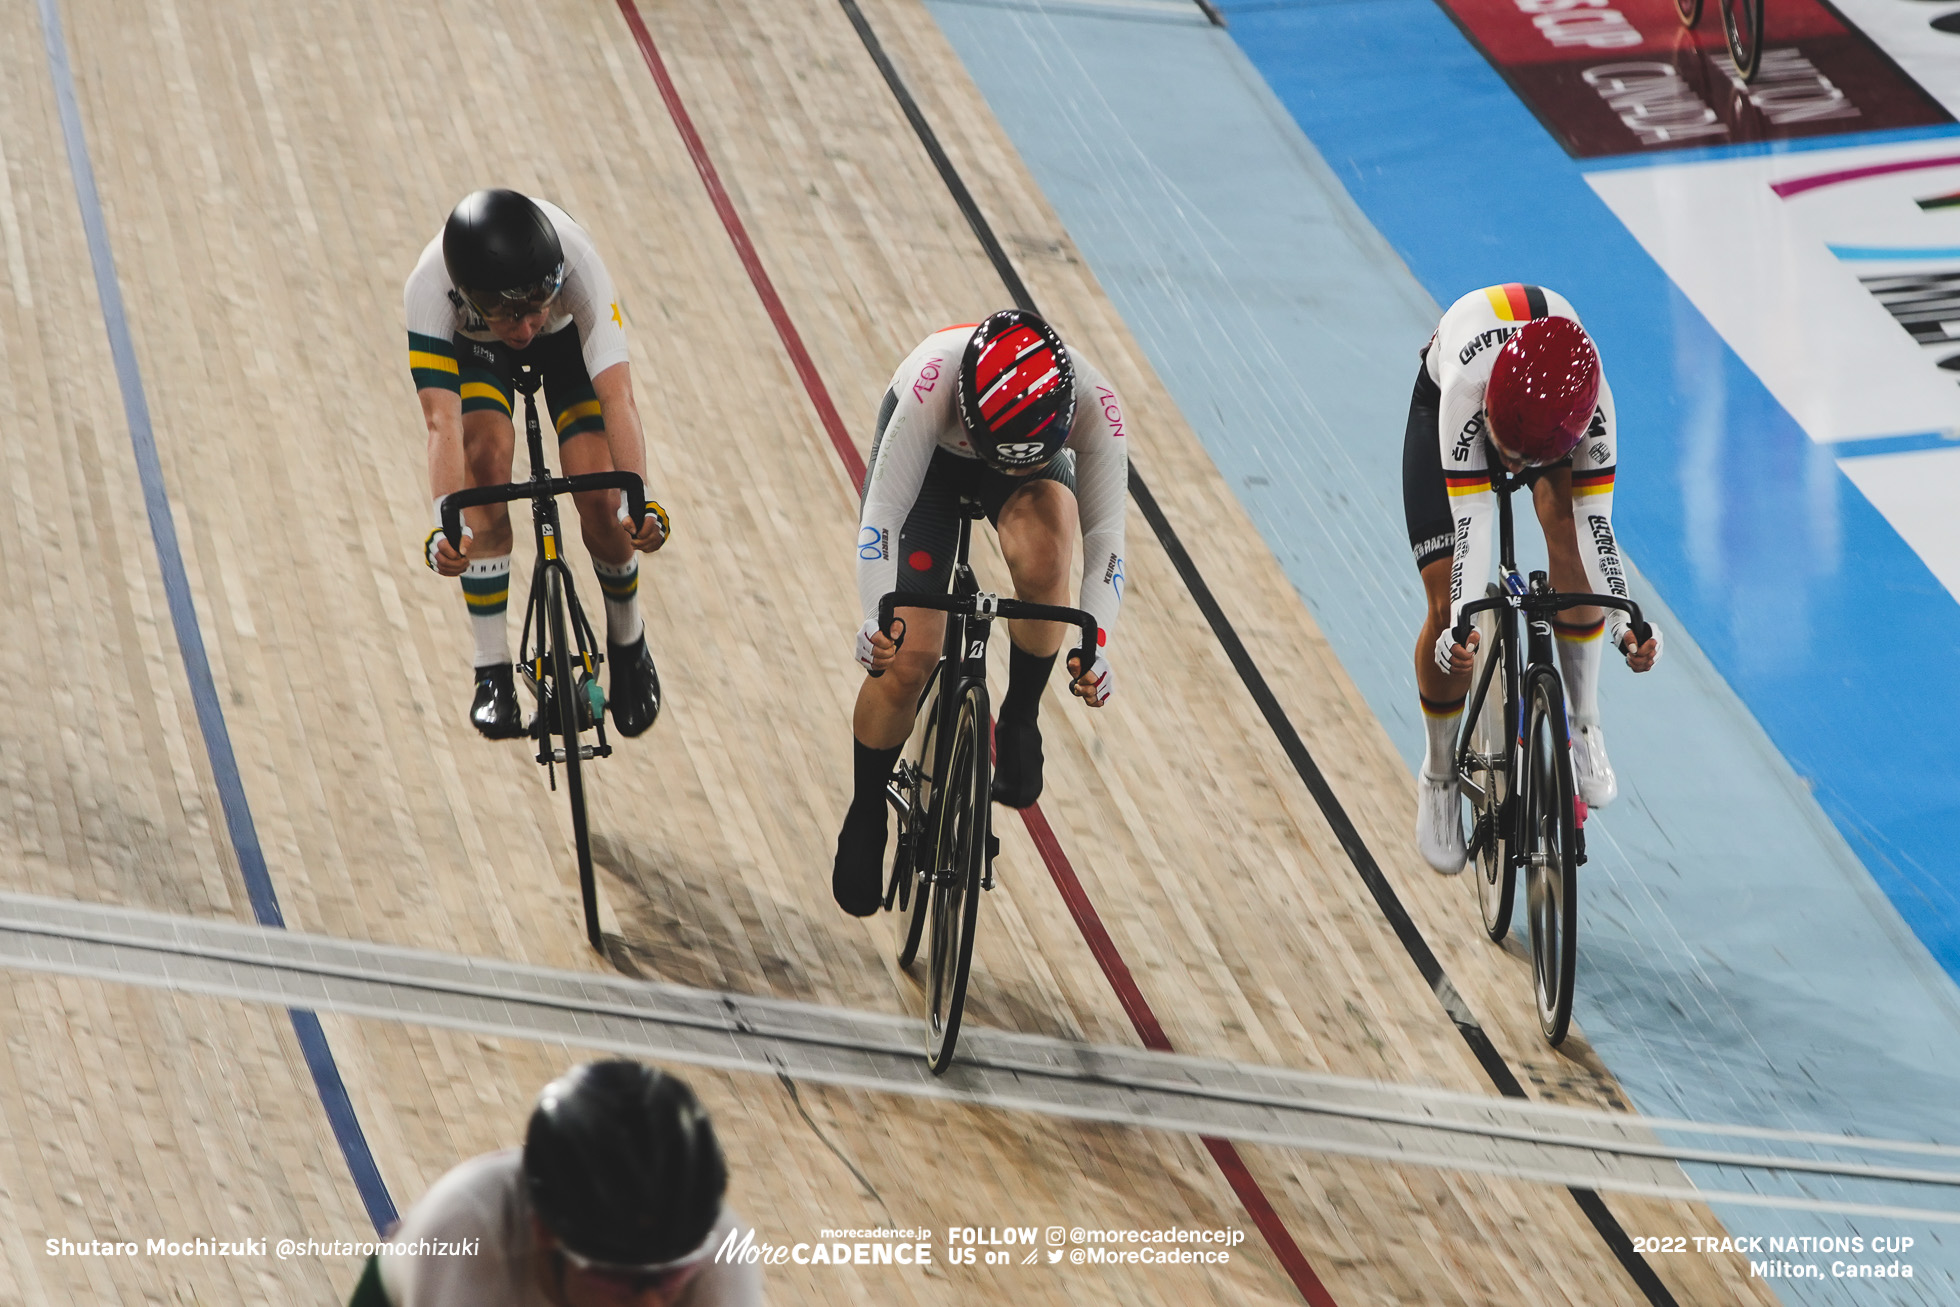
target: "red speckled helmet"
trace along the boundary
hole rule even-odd
[[[1597,405],[1600,383],[1599,356],[1587,334],[1576,322],[1564,317],[1547,317],[1528,322],[1499,349],[1486,392],[1485,407],[1490,438],[1502,451],[1536,465],[1552,464],[1564,458],[1582,439]]]
[[[977,456],[988,465],[1002,471],[1028,471],[1047,463],[1067,440],[1075,409],[1074,376],[1070,359],[1058,335],[1043,319],[1026,310],[1012,309],[993,313],[976,327],[964,350],[958,369],[956,391],[960,416]]]

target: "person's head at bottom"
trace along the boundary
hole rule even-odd
[[[544,1088],[531,1117],[523,1151],[523,1173],[532,1210],[540,1291],[558,1307],[663,1307],[676,1301],[712,1257],[711,1236],[720,1217],[727,1176],[725,1161],[705,1109],[681,1080],[631,1060],[609,1060],[577,1066]]]

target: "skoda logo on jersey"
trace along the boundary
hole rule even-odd
[[[1001,462],[1018,465],[1037,461],[1041,459],[1046,448],[1043,442],[1037,441],[1027,442],[1004,442],[994,446],[995,458]]]

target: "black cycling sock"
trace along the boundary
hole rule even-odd
[[[1045,656],[1028,653],[1010,641],[1008,688],[1000,703],[998,716],[1001,721],[1030,722],[1036,717],[1041,696],[1058,655],[1054,653]]]
[[[886,783],[891,776],[904,744],[874,750],[853,738],[853,766],[854,782],[852,806],[883,806],[885,802]]]

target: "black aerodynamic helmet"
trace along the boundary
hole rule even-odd
[[[1075,384],[1072,363],[1057,333],[1038,314],[1011,308],[991,314],[975,328],[964,349],[957,374],[956,392],[961,419],[976,455],[989,466],[1006,471],[1035,468],[1051,460],[1067,439],[1075,410]]]
[[[454,288],[484,317],[517,316],[539,309],[556,294],[564,281],[564,254],[555,229],[545,212],[527,196],[504,188],[471,192],[454,208],[445,225],[442,240],[444,263]]]
[[[631,1060],[608,1060],[577,1066],[544,1088],[529,1121],[523,1153],[523,1172],[534,1213],[565,1249],[584,1262],[619,1268],[650,1268],[684,1260],[700,1249],[720,1218],[727,1177],[725,1161],[707,1113],[683,1081]]]

